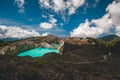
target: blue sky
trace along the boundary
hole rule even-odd
[[[1,27],[0,28],[2,28],[2,26],[9,27],[19,27],[22,29],[27,30],[29,31],[27,32],[32,32],[28,30],[32,30],[33,30],[41,35],[44,33],[48,34],[49,33],[54,34],[58,36],[63,36],[82,37],[95,37],[93,38],[99,37],[105,35],[112,34],[114,33],[119,35],[117,27],[118,29],[119,28],[119,24],[117,24],[111,19],[113,19],[110,15],[115,15],[109,12],[114,10],[111,9],[118,4],[119,6],[119,0],[114,0],[116,1],[110,0],[0,0],[0,23]],[[104,21],[104,17],[108,22],[110,22],[109,19],[112,20],[112,25],[109,25],[114,27],[110,27],[109,30],[110,31],[105,31],[99,32],[101,28],[98,30],[99,26],[98,27],[99,20],[101,23],[103,19]],[[107,16],[107,18],[103,16],[107,15],[108,14],[112,18],[110,18]],[[108,25],[109,24],[106,24],[105,24],[103,28],[108,27]],[[93,27],[97,27],[98,28],[94,30]],[[87,25],[85,29],[83,28],[86,24]],[[109,7],[110,3],[113,6]],[[116,30],[110,30],[110,29],[114,29],[113,28]],[[86,33],[85,33],[86,31],[90,33]],[[120,16],[119,14],[116,16]],[[96,32],[97,31],[97,29],[99,33]],[[95,33],[92,33],[90,32],[94,32]],[[109,8],[108,9],[108,10],[105,9]],[[1,35],[3,34],[1,33],[0,33]],[[115,1],[115,6],[114,4]],[[91,29],[88,29],[89,28]],[[118,33],[115,33],[116,32]]]

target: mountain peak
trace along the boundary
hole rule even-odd
[[[110,41],[116,38],[118,38],[120,37],[114,34],[110,35],[109,35],[99,38],[100,39],[106,42],[109,41]]]

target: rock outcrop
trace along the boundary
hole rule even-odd
[[[60,52],[62,51],[60,49],[62,48],[60,47],[64,45],[62,44],[58,47],[50,45],[54,43],[59,43],[61,39],[53,35],[48,35],[50,36],[36,37],[30,38],[18,41],[16,41],[6,46],[3,46],[0,51],[0,54],[15,54],[16,55],[21,52],[31,49],[39,47],[43,47],[52,48],[60,50]]]
[[[81,38],[58,38],[54,36],[48,36],[44,37],[40,37],[30,38],[12,43],[6,46],[1,47],[3,53],[1,54],[7,54],[5,55],[0,55],[0,79],[3,80],[120,80],[120,56],[119,52],[120,44],[119,45],[120,40],[119,39],[117,43],[115,40],[115,44],[111,44],[114,46],[107,45],[107,46],[109,46],[104,49],[103,50],[104,47],[102,47],[103,43],[98,44],[97,40],[90,38],[83,39]],[[56,49],[60,50],[60,54],[62,53],[62,55],[61,55],[53,53],[46,54],[45,56],[36,58],[26,57],[22,57],[22,58],[15,55],[16,54],[19,52],[27,50],[33,48],[42,46],[45,47],[50,47],[55,48],[52,44],[54,43],[60,43],[60,47],[56,47]],[[110,50],[108,49],[107,50],[105,49],[107,48],[110,48]],[[106,46],[106,44],[105,42],[104,46]],[[98,46],[101,45],[101,47]]]

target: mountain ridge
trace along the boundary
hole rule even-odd
[[[120,38],[119,36],[113,34],[111,35],[104,36],[100,38],[97,38],[107,42],[112,40],[116,38]]]
[[[50,36],[46,36],[40,37],[42,36],[37,37],[29,38],[10,43],[11,44],[6,44],[0,47],[0,52],[3,48],[3,51],[5,51],[5,54],[0,54],[0,64],[1,62],[0,69],[1,73],[0,74],[0,78],[3,80],[11,80],[15,79],[20,80],[59,80],[85,80],[83,79],[90,80],[107,80],[111,79],[112,80],[116,79],[119,80],[120,78],[120,68],[119,60],[120,62],[119,56],[120,58],[120,52],[119,48],[120,44],[120,40],[119,39],[110,41],[111,42],[104,42],[103,40],[99,40],[91,38],[60,38],[52,35]],[[62,55],[51,53],[47,54],[42,57],[32,58],[27,56],[25,57],[18,57],[17,54],[19,54],[21,52],[32,49],[38,47],[40,47],[42,42],[45,42],[49,44],[55,43],[59,43],[62,39],[65,42],[63,48]],[[2,41],[1,45],[3,43]]]

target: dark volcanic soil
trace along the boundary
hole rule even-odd
[[[83,40],[74,38],[70,38],[68,39],[63,39],[65,42],[62,55],[51,53],[48,54],[40,58],[22,57],[17,57],[17,56],[12,54],[0,55],[0,80],[120,80],[120,51],[118,50],[119,44],[118,45],[119,42],[116,43],[114,47],[112,46],[107,47],[93,39],[87,39]],[[43,41],[47,41],[49,43],[55,42],[59,42],[60,38],[52,37],[47,37],[47,40],[45,36],[44,38],[32,38],[10,44],[10,45],[19,44],[25,41],[27,41],[32,42],[36,44]],[[27,48],[23,46],[21,48]]]

